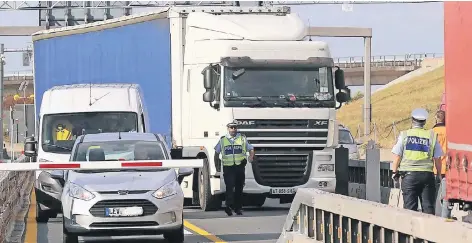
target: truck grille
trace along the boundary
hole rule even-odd
[[[142,207],[144,212],[143,216],[152,215],[156,213],[157,209],[157,207],[151,202],[147,200],[141,199],[124,199],[120,200],[105,200],[97,202],[89,211],[93,216],[98,217],[105,217],[105,208],[131,207],[136,206]]]
[[[313,151],[299,150],[300,151],[289,152],[291,148],[289,148],[278,151],[273,151],[273,154],[266,152],[270,151],[264,151],[256,150],[256,155],[257,159],[256,163],[252,163],[252,168],[256,182],[261,185],[275,187],[291,187],[304,184],[308,181],[311,170]]]
[[[261,120],[238,120],[239,126],[238,130],[247,137],[248,141],[255,147],[255,152],[257,160],[252,166],[255,178],[258,184],[266,186],[277,187],[291,187],[304,184],[308,181],[311,171],[313,155],[313,150],[321,150],[325,148],[327,143],[329,120],[293,120],[283,119]]]
[[[239,131],[247,137],[250,143],[258,147],[266,145],[269,146],[280,146],[289,145],[295,147],[309,147],[315,149],[323,149],[327,143],[328,131],[328,120],[285,120],[276,119],[272,120],[239,120]]]

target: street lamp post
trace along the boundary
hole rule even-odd
[[[18,90],[19,92],[23,91],[23,95],[24,111],[24,119],[25,133],[24,137],[26,138],[28,135],[28,129],[27,125],[28,125],[27,121],[26,104],[26,90],[29,83],[29,81],[22,81]]]

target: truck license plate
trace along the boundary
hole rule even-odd
[[[124,208],[105,208],[105,215],[108,217],[126,217],[139,216],[143,214],[143,208],[141,207],[126,207]]]
[[[295,194],[296,192],[296,188],[271,188],[270,193],[273,194]]]

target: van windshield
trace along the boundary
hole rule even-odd
[[[77,137],[83,134],[92,134],[110,132],[134,132],[138,131],[137,127],[138,117],[136,113],[132,112],[84,112],[82,113],[74,113],[58,114],[44,115],[42,125],[42,133],[41,144],[43,151],[55,153],[70,153],[71,150]]]

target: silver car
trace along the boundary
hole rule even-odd
[[[341,145],[349,150],[349,159],[360,159],[360,154],[358,148],[359,143],[355,141],[350,131],[346,128],[342,126],[339,126],[339,146],[341,146]]]
[[[64,186],[61,198],[63,217],[63,241],[67,243],[78,242],[78,236],[119,236],[142,235],[162,235],[170,242],[184,242],[183,211],[184,195],[179,184],[185,176],[192,174],[193,168],[176,170],[172,169],[140,169],[88,170],[67,171],[61,176],[64,180]],[[95,161],[134,160],[170,160],[170,151],[161,136],[148,133],[103,133],[99,134],[82,135],[75,142],[71,155],[71,161],[86,161],[91,163]],[[58,177],[58,173],[54,172],[52,177]]]

